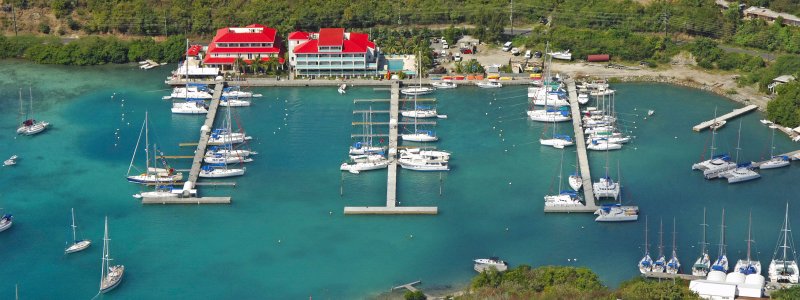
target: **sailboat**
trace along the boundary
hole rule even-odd
[[[12,155],[11,157],[3,162],[3,166],[11,166],[16,165],[18,157],[17,155]]]
[[[674,218],[673,221],[673,234],[672,253],[671,257],[667,264],[666,269],[667,274],[678,274],[680,271],[680,263],[677,257],[676,248],[676,223]]]
[[[652,270],[653,262],[652,258],[651,258],[649,253],[648,232],[648,220],[646,216],[645,229],[645,253],[642,259],[639,261],[638,266],[640,273],[644,274]]]
[[[562,186],[563,178],[562,179],[564,153],[562,150],[561,161],[558,176],[557,175],[559,184],[558,188],[559,194],[555,195],[544,195],[545,207],[571,206],[580,206],[582,205],[580,196],[574,191],[562,190]]]
[[[718,250],[718,258],[716,259],[710,269],[714,271],[719,271],[727,273],[729,267],[728,263],[728,259],[726,255],[725,234],[725,211],[723,207],[722,214],[721,229],[720,238],[720,242]]]
[[[429,130],[422,130],[418,129],[417,124],[417,118],[414,118],[414,133],[405,133],[401,134],[401,138],[403,141],[424,142],[429,142],[438,141],[438,138],[433,131]],[[417,107],[417,98],[415,94],[414,101],[414,106]]]
[[[202,166],[198,176],[202,178],[223,178],[228,177],[241,176],[245,174],[247,168],[228,168],[229,159],[234,163],[241,163],[253,161],[252,159],[239,156],[221,155],[218,157],[204,158],[207,164]],[[221,129],[216,129],[209,139],[210,142],[213,139],[221,145],[226,145],[235,143],[241,141],[242,142],[247,139],[244,133],[234,132],[232,131],[231,108],[227,106],[226,111],[227,113],[224,125],[226,127]]]
[[[793,239],[789,232],[791,231],[788,219],[788,214],[789,208],[787,202],[784,223],[782,228],[780,237],[771,262],[769,266],[769,278],[771,282],[778,283],[786,283],[797,284],[800,276],[800,271],[796,259],[796,254],[794,250],[791,250],[791,260],[789,259],[788,252],[790,247],[794,247]],[[779,249],[782,254],[781,258],[777,260]]]
[[[622,206],[622,197],[621,193],[618,199],[619,203],[609,204],[604,204],[593,213],[597,216],[595,220],[597,222],[613,222],[636,221],[638,220],[639,209],[638,206]],[[621,179],[617,184],[621,186]],[[622,177],[618,175],[618,177]]]
[[[782,167],[789,166],[790,162],[789,157],[785,155],[775,156],[774,153],[775,147],[774,143],[775,135],[775,128],[773,125],[772,132],[770,154],[770,159],[767,161],[759,165],[759,169],[769,169],[778,168]]]
[[[692,170],[702,170],[705,179],[711,179],[718,178],[720,173],[721,173],[737,167],[735,163],[730,162],[730,157],[726,152],[715,156],[716,128],[711,128],[711,144],[709,148],[710,152],[710,159],[699,162],[692,165]],[[714,121],[716,123],[717,111],[715,107]]]
[[[738,260],[734,270],[745,275],[756,274],[761,274],[761,266],[760,261],[755,261],[751,260],[751,244],[752,240],[751,235],[752,213],[751,211],[749,219],[748,231],[747,250],[747,255],[746,260]]]
[[[76,230],[77,227],[75,223],[75,219],[74,208],[72,210],[72,223],[71,227],[72,231],[72,244],[68,246],[65,250],[65,254],[73,253],[76,252],[81,251],[87,248],[91,245],[91,241],[87,239],[83,239],[79,240],[77,239]]]
[[[372,128],[372,108],[370,105],[368,112],[363,115],[363,127],[362,132],[364,135],[362,141],[355,142],[351,147],[350,145],[349,153],[351,156],[356,155],[373,154],[385,151],[387,147],[383,146],[375,146],[374,144]]]
[[[663,253],[663,219],[660,223],[659,239],[659,243],[658,247],[659,251],[658,258],[655,262],[652,269],[652,272],[657,273],[661,273],[666,272],[666,261],[665,257]]]
[[[111,259],[110,254],[108,232],[108,219],[106,216],[105,220],[104,239],[103,251],[101,267],[100,293],[107,293],[119,285],[123,277],[125,269],[125,265],[117,265],[111,266],[110,263]]]
[[[541,145],[550,146],[558,149],[562,149],[566,146],[570,146],[574,145],[573,139],[568,135],[557,134],[556,131],[557,127],[557,123],[553,121],[553,129],[552,138],[548,139],[543,138],[543,137],[539,140]]]
[[[2,232],[10,228],[13,224],[13,215],[9,214],[3,214],[0,218],[0,232]]]
[[[568,177],[568,180],[569,184],[573,190],[578,191],[581,189],[583,182],[582,175],[581,177],[578,165],[578,161],[576,160],[575,168],[575,172]]]
[[[700,243],[701,247],[701,253],[695,262],[692,268],[692,275],[697,276],[705,277],[710,270],[711,264],[708,252],[706,238],[706,229],[708,225],[706,223],[706,209],[704,208],[703,220],[703,224],[700,225],[704,227],[703,228],[702,242]]]
[[[164,159],[162,153],[161,163],[165,168],[157,168],[158,150],[155,144],[153,146],[153,167],[151,167],[150,156],[149,131],[148,112],[146,112],[144,121],[137,142],[127,173],[127,181],[141,184],[156,183],[170,183],[182,180],[182,173],[175,173],[174,169],[170,168]],[[142,135],[143,133],[145,137],[145,143],[144,148],[146,165],[145,172],[138,175],[131,175],[131,170],[135,168],[134,165],[136,154],[138,150]]]
[[[761,177],[759,173],[755,172],[750,162],[739,164],[740,141],[741,137],[741,126],[742,122],[740,120],[739,132],[737,141],[736,156],[736,168],[732,169],[720,174],[721,177],[727,178],[728,183],[737,183],[757,179]]]
[[[421,64],[418,60],[418,69],[417,76],[419,80],[419,84],[416,86],[410,86],[404,87],[400,89],[401,94],[406,95],[413,95],[413,96],[429,94],[437,90],[433,87],[422,86],[421,80],[422,76],[421,69]],[[421,52],[417,57],[421,59]]]
[[[29,88],[30,98],[30,106],[28,112],[24,121],[22,121],[20,127],[16,130],[17,134],[30,135],[34,135],[39,133],[43,131],[50,125],[48,122],[38,121],[34,119],[29,117],[32,112],[33,107],[32,103],[33,101],[31,88]],[[20,110],[22,110],[22,92],[20,88]]]
[[[599,198],[600,197],[610,197],[616,199],[618,198],[621,189],[619,184],[612,179],[608,174],[608,153],[607,155],[606,172],[605,176],[599,178],[598,182],[594,182],[592,187],[595,196]]]

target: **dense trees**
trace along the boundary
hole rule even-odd
[[[787,127],[795,127],[800,126],[800,82],[795,81],[791,83],[780,85],[777,89],[778,94],[776,98],[768,103],[767,110],[767,115],[769,119]]]
[[[172,36],[163,42],[157,43],[151,38],[137,39],[130,41],[123,41],[113,37],[104,38],[93,36],[83,38],[64,44],[58,38],[25,36],[13,37],[0,36],[0,48],[1,58],[16,57],[24,57],[39,63],[71,65],[93,65],[109,63],[125,63],[131,61],[138,61],[146,59],[153,59],[160,62],[174,62],[179,60],[185,48],[185,38],[181,36]]]
[[[493,271],[484,272],[474,277],[471,284],[472,293],[460,299],[700,299],[688,289],[688,284],[684,281],[657,281],[638,278],[624,283],[615,291],[611,291],[602,285],[597,275],[587,268],[581,268],[554,266],[547,266],[535,268],[525,265],[521,265],[506,272],[500,273]]]

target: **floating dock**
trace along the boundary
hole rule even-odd
[[[757,105],[752,104],[746,106],[742,108],[735,109],[731,112],[708,121],[703,122],[693,127],[692,130],[699,132],[708,128],[716,122],[722,121],[726,121],[730,119],[734,118],[752,111],[758,109]]]
[[[648,278],[663,279],[677,279],[690,280],[705,279],[705,277],[701,276],[696,276],[688,274],[671,274],[664,272],[647,272],[641,276]]]
[[[193,158],[192,164],[187,181],[192,183],[190,189],[194,189],[198,185],[210,185],[215,186],[219,185],[226,186],[235,186],[235,183],[225,182],[213,183],[213,182],[197,184],[197,181],[204,157],[206,149],[217,111],[219,107],[220,99],[225,82],[215,84],[213,96],[209,106],[203,128],[208,128],[209,131],[201,130],[198,143],[181,143],[180,146],[196,146],[194,156],[161,156],[164,158]],[[180,197],[177,195],[174,197],[158,197],[154,198],[142,197],[142,204],[231,204],[231,197]],[[189,193],[185,189],[183,193]]]
[[[418,215],[433,215],[438,214],[438,207],[398,207],[396,190],[397,180],[397,161],[396,156],[398,145],[398,129],[400,86],[399,82],[394,82],[391,87],[391,99],[387,100],[390,102],[389,143],[388,159],[391,161],[388,167],[386,203],[386,207],[344,207],[344,215],[360,214],[363,215],[413,214]],[[385,99],[367,99],[365,100],[355,100],[354,103],[363,102],[369,102],[388,101]]]
[[[575,135],[575,143],[577,150],[579,164],[581,175],[583,182],[582,186],[584,197],[585,205],[581,206],[570,206],[544,207],[544,212],[554,212],[569,213],[573,212],[590,213],[595,212],[598,208],[593,192],[592,186],[592,182],[586,146],[586,141],[581,123],[581,116],[579,104],[577,100],[576,86],[573,79],[569,79],[566,81],[568,89],[570,106],[571,107],[572,119]]]

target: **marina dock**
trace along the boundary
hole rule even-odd
[[[662,279],[679,279],[688,280],[705,279],[705,277],[701,276],[696,276],[688,274],[671,274],[664,272],[646,272],[646,273],[641,276],[643,276],[647,278]]]
[[[735,109],[731,112],[724,115],[720,116],[715,119],[709,120],[701,123],[693,127],[692,130],[699,132],[708,128],[716,121],[726,121],[733,118],[737,117],[752,111],[758,109],[757,105],[752,104],[746,106],[742,108]]]
[[[438,214],[438,207],[397,207],[397,195],[396,191],[397,179],[397,160],[396,158],[398,146],[398,125],[399,115],[400,83],[396,82],[392,84],[391,91],[390,108],[389,112],[390,116],[389,127],[389,145],[388,158],[390,161],[388,168],[386,202],[386,206],[382,207],[344,207],[344,215],[358,214],[365,215],[408,214],[413,214],[417,215],[421,214],[432,215]],[[378,99],[368,99],[364,101],[386,101]]]
[[[235,183],[225,182],[227,183],[210,183],[196,184],[205,154],[207,145],[219,105],[222,92],[224,86],[224,82],[220,82],[215,84],[214,92],[208,110],[204,124],[202,128],[209,128],[201,131],[198,143],[183,143],[179,146],[189,146],[196,145],[196,149],[193,156],[163,156],[171,158],[191,158],[193,159],[187,182],[191,183],[190,187],[183,186],[185,188],[194,189],[197,185],[226,186],[235,186]],[[188,195],[189,191],[184,190],[185,195],[172,197],[142,198],[142,204],[231,204],[231,197],[192,197]]]
[[[592,186],[592,182],[586,145],[586,141],[581,123],[581,116],[579,104],[577,98],[576,86],[574,80],[570,79],[566,81],[567,85],[572,116],[572,121],[575,134],[575,143],[577,150],[579,164],[581,175],[583,182],[583,188],[585,205],[581,206],[544,207],[544,212],[560,212],[567,213],[574,212],[591,213],[595,212],[598,208],[593,192]]]

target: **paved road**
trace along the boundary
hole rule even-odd
[[[778,55],[768,52],[741,48],[725,45],[718,45],[722,50],[726,52],[741,53],[750,54],[748,55],[758,56],[768,61],[774,61]]]

